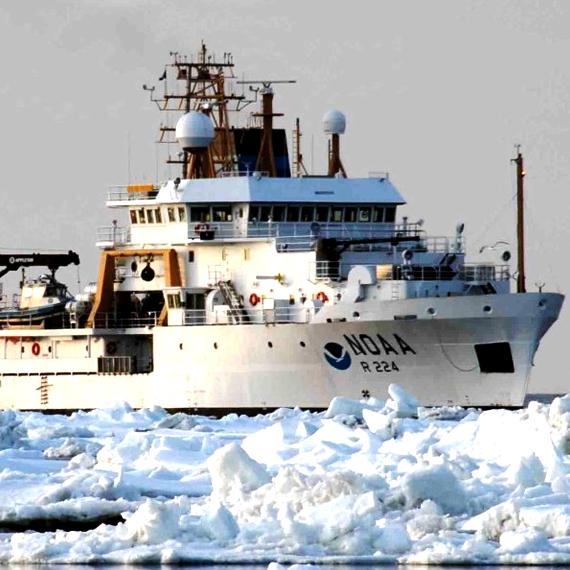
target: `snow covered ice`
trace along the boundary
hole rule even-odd
[[[370,398],[362,403],[337,397],[323,414],[287,408],[253,418],[231,414],[219,419],[182,414],[171,415],[159,408],[134,411],[123,402],[90,412],[77,412],[68,417],[7,410],[0,412],[0,563],[259,563],[275,570],[294,564],[358,563],[470,564],[570,564],[570,394],[547,405],[532,401],[526,409],[485,411],[457,408],[419,408],[415,399],[393,384],[385,401]]]

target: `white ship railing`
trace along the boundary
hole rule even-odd
[[[146,200],[154,200],[158,193],[158,188],[156,188],[152,191],[148,192],[137,192],[129,191],[127,185],[114,185],[107,188],[107,201],[110,202],[135,201]]]
[[[106,247],[113,247],[116,245],[124,245],[130,242],[130,229],[127,227],[121,227],[112,225],[114,226],[109,226],[99,227],[97,230],[97,238],[96,245],[99,247],[105,246]]]
[[[399,251],[406,249],[436,253],[463,253],[465,248],[464,236],[447,237],[443,236],[426,236],[418,224],[362,223],[320,224],[316,222],[249,222],[245,225],[238,225],[233,222],[216,222],[203,224],[195,221],[190,223],[188,239],[221,240],[267,239],[275,238],[278,251],[313,249],[317,239],[335,238],[341,240],[371,240],[394,237],[402,240],[395,246],[388,242],[356,243],[350,248],[361,251],[391,251],[394,247]],[[408,236],[411,241],[405,241]]]
[[[237,324],[250,325],[255,325],[279,323],[281,324],[290,323],[303,323],[310,322],[318,309],[310,308],[305,308],[298,305],[296,306],[277,307],[273,309],[255,308],[231,309],[225,306],[221,307],[219,311],[209,312],[205,310],[188,310],[184,312],[183,325],[188,326],[213,325],[233,325]]]
[[[379,281],[387,280],[448,281],[456,278],[462,281],[471,282],[508,281],[511,277],[509,265],[497,265],[472,263],[460,265],[456,271],[448,266],[430,265],[408,265],[404,264],[392,265],[364,265],[373,269]],[[331,261],[309,262],[309,281],[314,283],[320,281],[339,281],[347,278],[349,272],[357,264],[349,264]]]
[[[98,313],[95,318],[94,323],[94,328],[105,329],[119,329],[153,327],[157,325],[160,314],[154,311],[144,315],[137,315],[136,313],[132,313],[129,315],[119,315],[112,312]]]

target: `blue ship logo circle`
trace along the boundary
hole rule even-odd
[[[340,344],[333,342],[329,342],[324,347],[324,359],[334,368],[343,371],[348,369],[351,365],[352,359],[345,347]]]

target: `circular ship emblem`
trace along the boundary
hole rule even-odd
[[[329,342],[324,347],[324,356],[329,365],[338,370],[345,371],[351,366],[352,360],[350,355],[343,345],[333,342]]]

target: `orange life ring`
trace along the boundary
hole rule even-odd
[[[211,230],[210,229],[210,225],[207,223],[200,223],[196,225],[194,229],[196,234],[199,234],[203,232]]]
[[[324,303],[328,301],[328,296],[322,291],[317,293],[316,298]]]
[[[39,343],[38,342],[34,342],[31,349],[32,353],[34,356],[38,356],[40,353],[41,348]]]
[[[255,306],[260,302],[260,298],[256,293],[252,293],[249,298],[249,301],[250,305]]]

